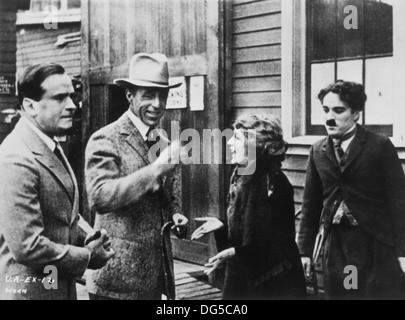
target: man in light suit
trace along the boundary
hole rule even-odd
[[[366,98],[364,87],[360,84],[340,80],[320,92],[319,96],[325,114],[328,137],[318,142],[311,148],[306,179],[298,238],[298,243],[307,277],[311,277],[311,256],[316,260],[322,255],[325,292],[327,299],[405,299],[402,276],[405,271],[405,176],[395,148],[390,139],[365,130],[357,122],[365,106]]]
[[[72,117],[75,107],[71,99],[74,93],[71,80],[61,65],[47,63],[27,67],[18,81],[18,91],[22,117],[11,134],[6,139],[0,147],[0,299],[76,299],[76,278],[82,277],[87,267],[93,269],[102,267],[114,253],[108,250],[105,230],[101,231],[101,236],[98,240],[89,241],[94,234],[92,229],[78,214],[79,201],[77,184],[74,174],[55,137],[62,134],[72,126]],[[57,273],[57,278],[53,280],[53,288],[45,284],[48,271],[43,271],[48,265]]]
[[[126,89],[126,96],[129,103],[129,110],[118,120],[93,134],[88,143],[86,150],[86,184],[91,208],[97,213],[95,225],[104,228],[109,232],[116,255],[102,270],[96,271],[88,281],[88,291],[92,294],[91,298],[96,300],[115,299],[143,299],[147,300],[161,299],[163,293],[170,299],[174,298],[173,264],[169,234],[161,230],[171,220],[174,224],[173,228],[183,228],[188,223],[188,219],[179,213],[179,208],[171,190],[172,184],[171,173],[179,162],[180,143],[175,142],[161,152],[156,161],[151,155],[153,149],[149,133],[159,122],[164,115],[169,89],[180,85],[169,85],[169,75],[166,55],[156,53],[152,54],[140,53],[132,56],[128,79],[120,79],[113,81]]]

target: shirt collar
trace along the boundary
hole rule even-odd
[[[141,121],[136,115],[131,112],[133,111],[128,110],[127,113],[128,116],[138,130],[145,141],[147,140],[147,134],[149,130],[149,126],[148,126]]]
[[[27,118],[24,116],[22,116],[21,119],[22,120],[29,126],[50,149],[53,153],[56,147],[56,141],[45,134],[36,126]]]

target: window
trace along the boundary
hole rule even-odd
[[[46,18],[50,16],[50,14],[55,15],[53,14],[57,13],[58,23],[73,23],[81,21],[81,0],[31,0],[29,10],[25,10],[21,9],[17,14],[17,20],[16,24],[19,26],[26,25],[34,25],[43,24]],[[55,13],[55,7],[57,11]]]
[[[55,7],[59,10],[63,11],[73,9],[80,9],[81,5],[81,0],[31,0],[31,4],[30,9],[31,12],[40,12],[44,11],[47,6],[51,6]]]
[[[359,82],[364,84],[368,98],[365,110],[362,114],[361,123],[371,130],[389,136],[393,136],[393,125],[395,121],[393,82],[393,8],[392,1],[362,0],[307,0],[307,59],[306,94],[307,114],[306,129],[308,135],[325,135],[324,118],[320,102],[317,98],[318,92],[327,85],[339,79]],[[352,26],[358,28],[347,28],[347,20],[350,20]],[[351,8],[356,10],[344,11]],[[357,20],[351,20],[353,16]]]

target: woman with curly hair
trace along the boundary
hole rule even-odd
[[[306,294],[305,279],[295,239],[295,223],[293,189],[287,178],[281,170],[281,164],[285,157],[287,146],[283,139],[282,130],[278,120],[274,118],[264,118],[253,115],[239,117],[234,124],[234,135],[228,142],[232,155],[232,162],[235,166],[231,181],[228,199],[227,223],[213,217],[199,218],[195,220],[206,222],[192,234],[192,239],[198,239],[214,231],[219,253],[208,261],[205,272],[209,275],[220,265],[226,262],[225,278],[222,298],[227,300],[266,299],[304,299]],[[251,147],[256,147],[256,159],[248,159],[248,151]],[[249,175],[244,175],[240,172],[255,172]],[[253,170],[245,166],[255,166]],[[245,171],[238,170],[244,167]]]

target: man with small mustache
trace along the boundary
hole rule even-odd
[[[310,279],[312,264],[322,259],[325,293],[327,299],[405,299],[403,280],[405,269],[405,175],[395,148],[389,138],[370,132],[357,123],[365,106],[366,95],[362,84],[340,80],[320,91],[318,96],[322,104],[326,122],[328,137],[316,143],[311,148],[307,172],[298,237],[298,243],[306,276]],[[355,272],[348,283],[347,267],[354,268]]]
[[[11,134],[6,139],[0,148],[0,300],[6,299],[21,300],[76,299],[76,278],[81,278],[87,268],[96,269],[103,267],[115,253],[108,247],[105,229],[101,230],[98,239],[92,239],[94,232],[79,214],[79,195],[76,178],[60,146],[55,137],[66,133],[72,126],[73,113],[76,108],[72,100],[74,92],[71,80],[61,65],[49,63],[27,66],[18,81],[18,94],[22,117]],[[55,283],[55,288],[48,290],[40,280],[33,282],[7,283],[6,278],[17,277],[21,279],[43,279],[48,274],[43,270],[48,266],[55,266],[58,273],[58,279],[52,279]]]

